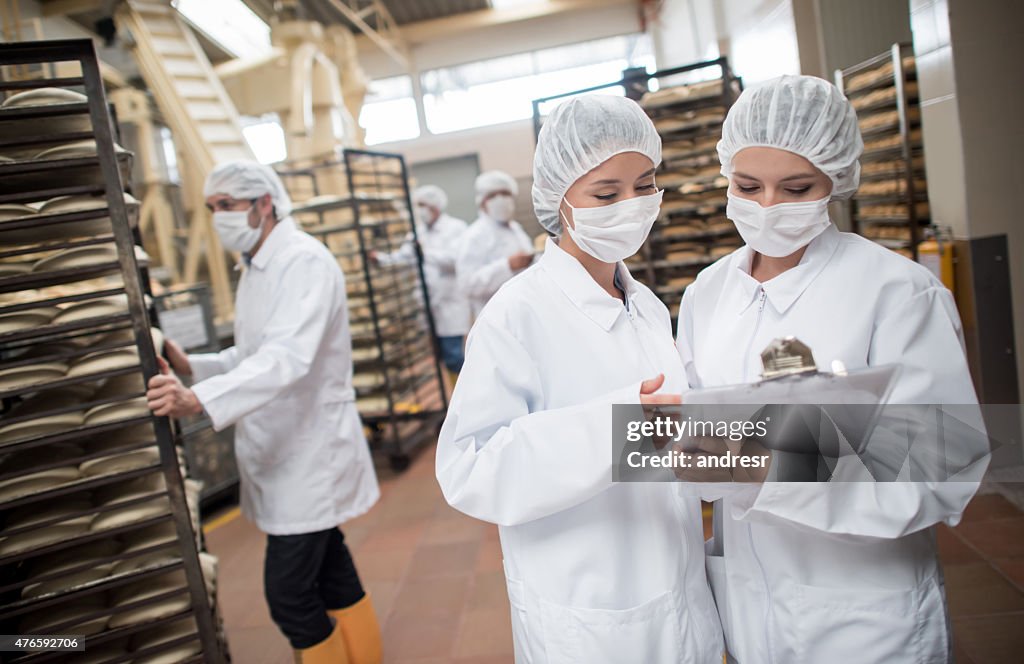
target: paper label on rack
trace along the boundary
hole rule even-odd
[[[209,343],[202,305],[196,304],[159,312],[160,326],[166,337],[174,341],[186,350],[204,346]]]

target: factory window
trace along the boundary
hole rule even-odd
[[[258,118],[242,117],[243,135],[257,160],[261,163],[269,164],[285,160],[287,156],[285,137],[283,129],[276,114],[268,114]]]
[[[653,72],[654,60],[649,35],[637,34],[598,40],[428,71],[421,75],[427,127],[433,133],[438,134],[524,119],[532,117],[532,100],[538,98],[607,83],[621,78],[623,70],[630,67],[644,67]],[[622,87],[606,89],[609,94],[624,94]]]
[[[418,138],[420,132],[415,101],[413,95],[411,76],[404,75],[389,78],[375,79],[369,85],[366,97],[359,116],[359,124],[365,131],[365,141],[367,145]]]
[[[174,6],[188,21],[201,30],[222,46],[239,57],[250,57],[268,53],[271,49],[270,28],[241,0],[176,0]]]

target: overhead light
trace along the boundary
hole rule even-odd
[[[490,3],[493,9],[502,9],[533,4],[539,4],[548,0],[490,0]]]
[[[253,57],[265,54],[271,50],[270,31],[269,26],[261,19],[241,0],[175,0],[174,7],[189,21],[230,52],[237,57]]]

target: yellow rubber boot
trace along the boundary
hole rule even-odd
[[[336,620],[348,654],[348,661],[352,664],[380,664],[382,660],[382,649],[381,634],[375,611],[369,594],[365,594],[363,598],[353,605],[342,609],[332,610],[327,613]]]
[[[351,664],[352,661],[348,654],[343,635],[340,625],[336,623],[333,631],[327,639],[309,648],[295,651],[295,664]]]

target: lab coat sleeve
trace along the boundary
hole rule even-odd
[[[694,330],[693,323],[694,306],[692,293],[693,289],[689,289],[684,292],[680,305],[677,323],[677,329],[676,344],[685,369],[687,381],[691,388],[699,388],[702,384],[694,363],[694,357],[692,347]]]
[[[956,526],[965,507],[976,491],[988,463],[987,439],[981,435],[963,439],[975,449],[957,450],[957,458],[974,460],[951,480],[938,482],[893,481],[889,482],[859,481],[822,483],[771,483],[742,492],[732,503],[732,517],[753,521],[786,521],[799,526],[840,536],[847,535],[897,538],[929,527],[940,522]],[[919,292],[877,323],[870,348],[869,365],[901,364],[902,371],[890,403],[966,405],[976,406],[977,400],[967,368],[958,316],[950,294],[944,287],[932,287]],[[978,412],[977,426],[983,429]]]
[[[190,354],[188,358],[191,366],[193,380],[197,382],[202,381],[213,376],[222,374],[232,370],[238,363],[238,356],[236,347],[232,346],[217,353]]]
[[[439,437],[435,469],[444,497],[453,507],[475,518],[505,526],[516,525],[551,515],[584,502],[612,485],[612,403],[639,404],[639,383],[613,391],[598,399],[570,407],[541,410],[545,395],[533,356],[513,335],[484,318],[478,320],[469,337],[466,360]]]
[[[400,265],[406,265],[414,263],[416,259],[415,253],[414,240],[410,234],[405,240],[399,249],[389,253],[378,253],[377,257],[377,261],[381,266]]]
[[[257,350],[226,373],[212,377],[193,386],[193,390],[217,431],[234,423],[244,416],[268,404],[289,387],[306,375],[315,359],[325,333],[338,310],[336,303],[341,282],[330,270],[337,268],[323,261],[303,259],[296,260],[284,273]]]
[[[501,257],[497,259],[483,260],[473,255],[474,247],[468,246],[463,246],[460,252],[457,269],[457,280],[462,290],[468,297],[476,299],[486,299],[493,295],[503,284],[514,276],[507,257]]]
[[[424,263],[433,265],[443,274],[451,275],[456,273],[456,265],[458,256],[459,238],[457,238],[451,243],[455,246],[449,247],[432,247],[428,250],[424,250]]]

